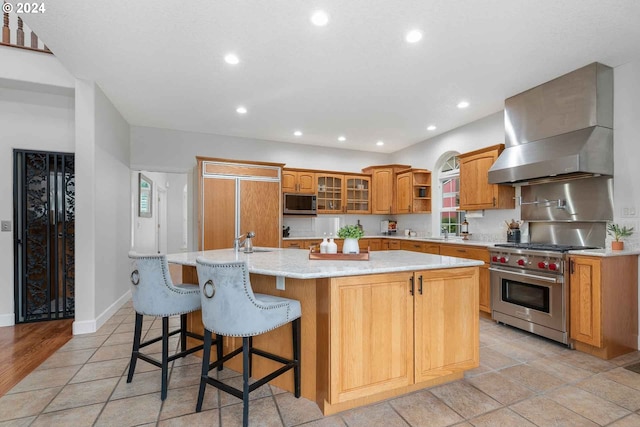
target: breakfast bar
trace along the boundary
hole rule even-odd
[[[420,389],[462,378],[464,372],[479,365],[478,268],[480,261],[405,251],[371,251],[369,260],[362,261],[326,260],[310,260],[308,251],[300,249],[255,248],[255,252],[248,254],[228,249],[172,254],[167,256],[168,262],[182,265],[182,282],[197,284],[196,257],[202,257],[215,262],[246,261],[254,292],[274,295],[299,300],[302,308],[302,396],[316,402],[325,415],[331,414]],[[254,346],[291,358],[290,324],[254,338]],[[274,362],[256,356],[253,365],[253,376],[259,377],[277,368]],[[293,386],[292,372],[288,372],[272,381],[273,385],[291,391]],[[195,332],[203,331],[200,312],[189,315],[189,329]],[[225,338],[224,345],[225,354],[242,344],[240,339]],[[224,366],[241,371],[241,360],[237,356]]]

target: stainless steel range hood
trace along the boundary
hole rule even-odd
[[[589,65],[505,100],[505,124],[506,148],[488,172],[489,183],[535,183],[593,176],[613,176],[613,68],[597,63]]]

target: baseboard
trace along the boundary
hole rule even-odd
[[[9,313],[7,314],[0,314],[0,327],[8,326],[12,326],[15,325],[15,313]]]
[[[129,290],[124,294],[94,320],[82,321],[74,321],[73,326],[73,335],[77,335],[94,333],[126,303],[130,300],[132,296],[130,290]]]

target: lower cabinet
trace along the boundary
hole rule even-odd
[[[337,278],[330,281],[330,324],[329,364],[330,388],[327,401],[332,405],[429,382],[436,384],[439,378],[460,375],[465,370],[477,367],[479,363],[479,342],[478,293],[477,288],[478,268],[472,267],[452,269]]]
[[[638,341],[638,255],[629,256],[598,257],[570,256],[569,261],[570,275],[569,288],[570,336],[577,350],[583,351],[604,359],[609,359],[636,350]]]
[[[453,244],[440,244],[440,254],[443,255],[485,261],[484,265],[480,266],[479,273],[479,310],[491,314],[490,274],[489,269],[489,253],[487,248],[481,247],[472,247]]]

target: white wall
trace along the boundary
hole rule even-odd
[[[4,81],[0,81],[0,201],[0,219],[13,221],[13,149],[26,149],[72,153],[75,147],[74,126],[74,96],[46,93],[40,93],[27,90],[8,89],[2,85]],[[0,326],[14,325],[14,281],[13,232],[1,232],[0,237],[0,308]]]
[[[4,46],[0,46],[0,80],[0,86],[9,87],[16,89],[29,89],[44,93],[54,93],[72,96],[75,85],[75,80],[62,65],[53,54],[35,52]]]
[[[76,86],[76,134],[77,138],[76,157],[76,315],[73,327],[74,334],[94,332],[130,297],[129,284],[130,264],[127,255],[130,247],[131,211],[129,156],[129,125],[102,92],[94,83],[78,80]]]
[[[131,126],[131,168],[139,170],[174,172],[190,172],[196,165],[195,156],[202,156],[229,159],[285,163],[287,167],[333,170],[351,172],[359,172],[366,166],[385,163],[389,158],[387,154],[373,153],[352,150],[330,149],[313,146],[198,133],[154,128]]]

